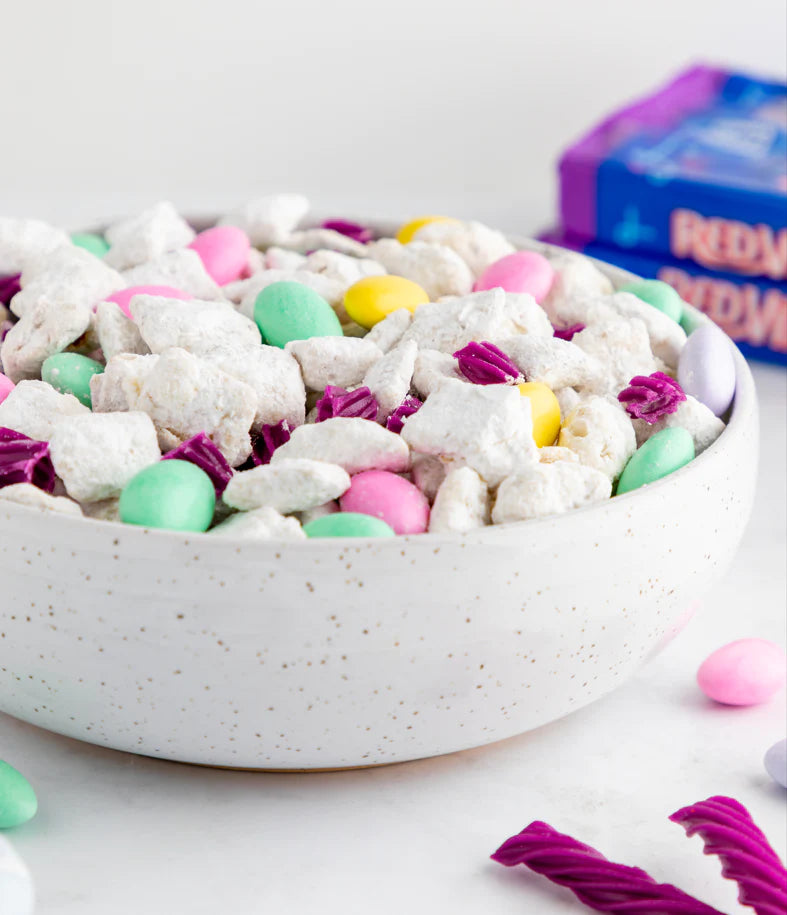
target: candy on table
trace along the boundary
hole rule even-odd
[[[35,816],[38,808],[38,802],[34,791],[27,779],[7,762],[0,760],[0,830],[15,827],[27,822]]]
[[[344,294],[344,307],[349,317],[356,323],[368,329],[384,319],[392,312],[404,308],[413,313],[420,306],[429,302],[429,297],[425,290],[416,283],[403,277],[390,275],[365,277],[351,286]]]
[[[99,258],[103,258],[110,249],[110,245],[103,236],[95,233],[72,233],[70,237],[73,244],[78,247],[82,248]]]
[[[178,460],[156,462],[139,472],[124,488],[120,497],[120,517],[123,522],[147,527],[183,531],[206,531],[213,520],[216,499],[213,482],[207,473],[192,463]]]
[[[0,835],[0,910],[5,915],[33,915],[34,907],[34,889],[30,872],[11,844],[4,836]]]
[[[783,739],[770,747],[766,753],[764,759],[764,765],[766,770],[772,779],[778,784],[787,789],[787,739]]]
[[[129,307],[131,300],[136,296],[153,296],[171,299],[189,300],[194,297],[190,294],[172,286],[162,285],[139,285],[126,287],[105,297],[102,301],[114,302],[128,318],[133,319]]]
[[[371,470],[353,475],[348,489],[341,496],[339,500],[342,512],[367,514],[379,518],[388,524],[396,534],[418,534],[426,531],[429,523],[429,503],[417,487],[399,475],[385,471]]]
[[[201,232],[187,245],[198,253],[208,273],[215,282],[222,286],[240,278],[249,261],[250,243],[248,236],[239,227],[228,225],[212,227]]]
[[[91,407],[92,403],[90,385],[91,379],[94,375],[103,373],[105,367],[95,360],[75,353],[59,352],[47,358],[43,363],[41,369],[41,379],[49,384],[60,393],[71,394],[87,407]]]
[[[676,412],[680,403],[686,400],[686,396],[678,382],[662,372],[656,372],[649,376],[635,376],[627,387],[618,394],[618,400],[625,405],[626,412],[634,419],[642,419],[650,425],[654,424],[662,417]]]
[[[161,460],[183,460],[194,464],[205,472],[210,478],[213,483],[217,499],[220,498],[233,474],[232,468],[226,460],[221,452],[211,440],[203,431],[187,440],[163,456]]]
[[[529,251],[517,251],[505,256],[487,267],[475,283],[474,288],[477,291],[498,287],[510,292],[531,294],[539,304],[546,298],[554,280],[554,271],[550,263],[543,255]]]
[[[697,681],[702,691],[710,698],[720,703],[735,706],[747,706],[760,704],[769,700],[782,688],[787,680],[787,656],[784,649],[772,642],[762,639],[751,638],[734,641],[718,649],[706,658],[698,670]]]
[[[684,306],[680,296],[673,287],[666,283],[658,280],[640,280],[620,287],[620,292],[628,292],[636,296],[670,317],[674,321],[679,323],[683,314]]]
[[[379,405],[376,399],[368,387],[360,387],[350,391],[338,386],[327,385],[324,394],[315,404],[316,414],[316,422],[321,422],[336,417],[358,417],[370,420],[376,420],[379,410]]]
[[[689,337],[679,357],[677,378],[683,389],[711,410],[717,417],[721,417],[729,408],[734,396],[736,382],[735,365],[730,342],[720,329],[708,322],[695,330]]]
[[[345,512],[338,512],[317,518],[307,523],[304,527],[304,531],[309,538],[361,537],[365,538],[388,537],[396,536],[393,529],[381,519],[364,514]]]
[[[45,492],[52,493],[55,486],[55,471],[50,454],[50,445],[46,442],[33,440],[17,431],[0,426],[0,488],[23,483],[31,484]]]
[[[662,478],[688,464],[695,456],[695,450],[691,435],[682,427],[664,429],[653,436],[633,454],[627,463],[618,481],[617,490],[618,495],[626,493]]]
[[[254,307],[254,318],[262,335],[263,342],[283,348],[288,342],[305,340],[313,337],[342,336],[342,329],[339,321],[328,302],[311,289],[299,283],[285,281],[272,284],[263,289],[257,296]]]

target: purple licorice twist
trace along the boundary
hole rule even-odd
[[[213,483],[217,498],[221,496],[233,474],[232,468],[226,460],[221,452],[205,432],[200,432],[163,456],[162,460],[174,459],[187,461],[194,464],[207,473]]]
[[[0,304],[7,305],[11,300],[21,289],[20,280],[21,274],[0,276]]]
[[[522,374],[513,361],[501,350],[489,342],[478,342],[472,341],[452,355],[457,359],[459,371],[472,383],[481,385],[498,384],[512,384],[523,380]]]
[[[285,419],[276,424],[264,424],[258,436],[253,439],[251,460],[254,466],[265,465],[269,464],[273,453],[277,448],[289,441],[291,434],[290,426]]]
[[[331,230],[337,232],[365,245],[373,239],[374,235],[371,229],[360,224],[346,220],[340,219],[328,220],[321,223],[320,228]]]
[[[586,325],[578,323],[565,328],[554,328],[553,335],[555,337],[567,341],[571,341],[575,335],[585,329]]]
[[[368,387],[360,387],[351,392],[337,386],[327,386],[324,395],[315,405],[317,413],[316,421],[321,422],[331,418],[341,417],[352,418],[358,417],[370,420],[376,420],[379,410],[378,402]]]
[[[688,836],[699,835],[703,839],[705,855],[716,855],[721,859],[723,876],[737,882],[739,886],[739,900],[743,905],[752,906],[758,915],[783,915],[787,910],[787,871],[773,849],[744,806],[730,797],[717,796],[684,808],[671,815],[670,820],[683,826]]]
[[[533,822],[518,834],[509,839],[492,855],[492,859],[506,866],[523,864],[535,872],[545,876],[554,883],[569,888],[581,902],[596,911],[627,915],[721,915],[724,914],[692,897],[670,884],[657,884],[644,870],[611,862],[595,849],[555,830],[544,822]]]
[[[649,424],[654,424],[662,417],[676,412],[680,403],[686,400],[686,396],[678,382],[662,372],[656,372],[648,376],[636,376],[631,379],[629,386],[618,394],[618,401],[623,403],[628,414],[634,419],[642,419]]]
[[[391,413],[386,422],[386,428],[391,431],[397,434],[401,432],[404,426],[404,420],[418,411],[423,404],[421,400],[409,394],[398,407]]]
[[[19,483],[29,483],[48,493],[52,493],[55,486],[55,472],[50,455],[48,443],[31,439],[27,436],[6,427],[0,427],[0,488]]]

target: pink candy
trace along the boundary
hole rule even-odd
[[[416,486],[392,472],[371,470],[356,474],[352,479],[350,488],[340,498],[341,511],[358,513],[374,516],[384,521],[398,534],[417,534],[427,531],[429,516],[429,504],[425,497]]]
[[[192,296],[178,289],[169,286],[149,285],[145,285],[126,288],[106,297],[106,301],[110,301],[116,303],[121,309],[127,317],[132,318],[129,308],[130,300],[136,295],[142,295],[159,296],[173,299],[188,300],[192,298]]]
[[[761,639],[743,639],[729,643],[711,654],[700,667],[697,676],[698,685],[708,697],[722,704],[738,706],[750,706],[768,701],[784,684],[787,679],[787,658],[784,650],[774,643]]]
[[[479,291],[500,287],[507,292],[516,293],[530,293],[540,304],[547,295],[554,280],[554,271],[548,260],[537,252],[519,251],[503,257],[489,266],[475,283],[474,290]]]
[[[247,266],[251,246],[248,236],[240,228],[230,225],[212,227],[198,234],[189,246],[198,253],[208,273],[217,284],[224,285],[238,279]]]
[[[15,387],[14,383],[4,374],[0,373],[0,404],[4,401]]]

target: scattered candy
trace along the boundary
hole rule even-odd
[[[662,478],[688,464],[695,456],[694,444],[691,434],[681,427],[666,428],[655,434],[636,450],[625,466],[617,484],[617,495],[626,493]]]
[[[189,300],[193,296],[181,290],[167,285],[140,285],[125,288],[106,296],[105,301],[116,302],[128,319],[132,318],[129,306],[131,299],[136,295],[156,296],[170,299]]]
[[[450,217],[438,216],[423,216],[410,221],[399,228],[396,234],[396,240],[402,244],[406,244],[413,240],[416,233],[425,226],[437,222],[448,222],[453,221]]]
[[[626,412],[633,418],[645,420],[648,424],[654,424],[663,416],[675,413],[680,403],[687,399],[678,382],[661,372],[656,372],[649,376],[636,376],[631,380],[630,385],[618,394],[618,401],[625,404]]]
[[[74,353],[58,353],[47,358],[43,363],[41,371],[41,378],[59,392],[71,394],[87,407],[91,407],[92,403],[90,382],[94,375],[103,373],[104,367],[101,363],[82,355]]]
[[[328,385],[325,389],[324,395],[316,402],[316,422],[322,422],[333,417],[359,417],[370,420],[376,420],[379,410],[378,402],[367,386],[348,391],[341,387]]]
[[[734,396],[736,383],[735,365],[729,340],[720,329],[709,323],[694,330],[680,354],[678,365],[678,379],[684,391],[706,406],[717,416],[722,416],[729,408]]]
[[[684,306],[683,301],[673,287],[663,281],[655,280],[642,280],[620,287],[620,292],[629,292],[671,317],[675,322],[680,323],[683,314]]]
[[[204,432],[200,432],[163,456],[161,460],[181,460],[190,462],[204,471],[210,478],[213,483],[217,500],[221,496],[233,474],[233,470],[220,451],[212,441]]]
[[[568,342],[572,341],[575,335],[585,329],[586,325],[581,323],[576,323],[564,328],[555,328],[553,334],[556,338],[564,340]]]
[[[15,827],[27,822],[35,816],[38,808],[38,803],[34,790],[25,777],[7,762],[0,760],[0,829]]]
[[[213,520],[216,499],[214,485],[207,473],[192,463],[181,460],[167,460],[151,465],[140,472],[128,483],[121,493],[119,507],[120,517],[123,522],[153,528],[187,531],[206,531]]]
[[[258,437],[253,442],[252,461],[254,465],[269,464],[274,450],[289,441],[291,435],[291,430],[289,424],[285,419],[275,424],[264,424]]]
[[[416,486],[394,473],[383,471],[366,471],[353,476],[349,489],[340,497],[340,505],[343,512],[367,514],[380,519],[387,523],[396,534],[418,534],[427,531],[429,519],[429,502]]]
[[[750,638],[732,642],[713,652],[701,665],[697,674],[697,681],[702,691],[710,698],[722,704],[737,706],[750,706],[767,702],[782,688],[787,680],[787,657],[783,648],[764,639]]]
[[[560,433],[561,421],[560,405],[553,391],[545,384],[538,382],[528,382],[517,385],[522,396],[527,397],[530,402],[534,441],[539,448],[553,445]]]
[[[348,288],[344,296],[344,307],[349,317],[360,326],[368,329],[373,327],[394,311],[404,308],[413,313],[419,305],[429,302],[429,297],[422,287],[410,280],[402,277],[389,275],[365,277]]]
[[[100,235],[92,233],[72,233],[71,240],[74,245],[88,251],[97,257],[102,258],[108,253],[110,246],[108,242]]]
[[[410,416],[417,412],[423,404],[418,398],[408,395],[400,405],[391,413],[386,422],[386,428],[390,431],[397,433],[401,432],[404,426],[404,421]]]
[[[787,739],[783,739],[769,748],[764,757],[764,765],[766,770],[773,780],[783,787],[787,788]]]
[[[0,488],[20,483],[29,483],[48,493],[52,493],[55,486],[55,472],[50,455],[49,444],[43,441],[35,441],[20,433],[4,427],[0,427]]]
[[[339,512],[319,517],[305,524],[303,529],[308,538],[365,537],[390,537],[395,536],[393,529],[381,519],[364,514],[345,512]]]
[[[488,342],[478,342],[472,341],[452,355],[457,359],[459,370],[464,377],[474,384],[512,384],[522,379],[522,374],[510,358],[499,348]]]
[[[549,261],[537,252],[517,251],[498,260],[486,268],[474,285],[474,289],[478,291],[500,287],[507,292],[518,293],[530,293],[539,304],[546,298],[552,285],[555,273]]]
[[[308,286],[293,281],[280,281],[265,287],[256,297],[254,308],[254,318],[265,343],[283,348],[290,341],[311,339],[315,337],[342,336],[342,327],[334,311],[325,299]]]
[[[242,229],[231,225],[215,226],[199,233],[188,246],[198,253],[209,275],[220,285],[224,285],[239,278],[247,266],[251,245],[248,237]]]
[[[321,228],[340,233],[362,244],[366,244],[374,239],[374,234],[372,230],[367,227],[354,222],[340,219],[334,219],[321,222]]]

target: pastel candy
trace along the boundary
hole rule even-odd
[[[540,304],[548,294],[553,282],[555,273],[549,261],[537,252],[518,251],[503,257],[489,266],[477,280],[474,287],[475,291],[486,290],[499,287],[510,293],[530,293]]]
[[[0,373],[0,403],[2,403],[15,387],[14,383],[4,374]]]
[[[367,329],[371,328],[393,312],[403,307],[413,313],[417,307],[429,301],[429,296],[421,286],[411,280],[395,275],[367,276],[347,288],[344,299],[344,306],[347,313],[354,322]]]
[[[110,246],[103,236],[93,233],[75,233],[70,236],[73,244],[86,250],[98,257],[102,259],[109,250]]]
[[[343,336],[341,324],[329,303],[310,287],[294,281],[279,281],[271,284],[263,289],[256,298],[254,309],[254,317],[265,343],[283,348],[290,341],[330,336]]]
[[[381,519],[360,513],[338,512],[317,518],[304,525],[303,529],[308,538],[365,537],[391,537],[395,536],[393,529]]]
[[[402,225],[398,230],[395,237],[402,244],[406,244],[413,240],[414,236],[422,227],[435,222],[449,222],[456,221],[449,217],[439,216],[423,216],[412,220]]]
[[[164,460],[145,468],[132,478],[121,493],[119,505],[120,518],[123,522],[153,528],[192,531],[206,531],[213,520],[215,505],[215,492],[214,485],[207,473],[192,463],[176,459]]]
[[[22,824],[30,820],[37,812],[38,804],[35,792],[25,777],[7,762],[0,760],[0,828],[11,828]]]
[[[676,290],[667,283],[657,280],[642,280],[619,287],[619,291],[631,293],[669,316],[680,324],[683,315],[684,307],[683,302]]]
[[[207,272],[217,284],[224,285],[239,278],[248,264],[248,259],[251,246],[249,238],[243,230],[234,225],[225,225],[212,227],[198,234],[188,247],[196,251],[199,255]]]
[[[136,295],[149,295],[184,300],[190,300],[192,296],[176,288],[163,285],[141,285],[120,290],[108,296],[105,300],[116,303],[128,317],[132,318],[129,308],[130,300]]]
[[[521,394],[530,400],[533,431],[533,439],[538,447],[552,446],[557,438],[561,428],[561,415],[559,403],[553,391],[545,384],[538,382],[525,382],[517,386]]]
[[[427,531],[429,516],[429,505],[427,500],[418,488],[405,479],[392,472],[371,470],[358,473],[352,478],[350,488],[339,498],[342,511],[373,516],[386,522],[396,534],[417,534]]]
[[[682,427],[664,428],[652,436],[633,454],[625,466],[618,482],[617,493],[619,495],[653,482],[679,469],[694,459],[695,451],[692,435]]]
[[[787,739],[778,742],[769,748],[764,757],[764,763],[766,770],[773,780],[783,787],[787,788]]]
[[[41,371],[41,378],[61,393],[72,394],[87,407],[92,407],[90,381],[93,376],[104,372],[104,366],[100,363],[80,354],[64,352],[52,355],[44,361]]]
[[[697,674],[697,681],[702,691],[710,698],[722,704],[741,706],[757,705],[767,701],[783,687],[787,678],[787,660],[784,649],[767,640],[752,638],[731,642],[711,654],[701,665]]]
[[[689,337],[680,355],[678,365],[678,380],[685,393],[691,395],[706,406],[717,416],[722,416],[728,409],[734,396],[736,383],[736,372],[731,343],[724,333],[715,325],[708,323],[695,330]]]

